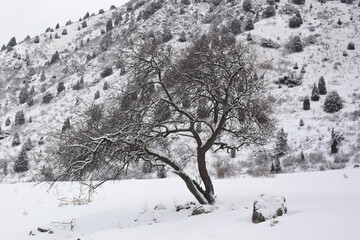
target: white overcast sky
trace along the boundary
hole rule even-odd
[[[58,22],[62,26],[69,20],[75,21],[84,16],[86,12],[94,13],[98,13],[99,9],[108,10],[112,4],[117,7],[121,6],[129,0],[1,0],[0,27],[0,44],[7,44],[11,37],[15,36],[17,41],[20,42],[28,35],[32,37],[36,35],[44,32],[47,27],[54,27]]]

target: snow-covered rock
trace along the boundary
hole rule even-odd
[[[274,196],[265,194],[261,194],[254,202],[253,209],[252,222],[254,223],[258,223],[263,222],[269,219],[272,219],[287,213],[286,200],[284,197],[278,196]]]

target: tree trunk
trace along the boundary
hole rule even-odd
[[[201,178],[204,184],[205,188],[204,196],[209,204],[215,204],[214,193],[213,185],[206,166],[206,158],[205,156],[206,152],[200,149],[198,149],[197,158],[198,164],[198,168],[200,175]]]

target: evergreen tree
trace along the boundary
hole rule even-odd
[[[181,3],[184,5],[190,5],[190,0],[181,0]]]
[[[13,36],[7,45],[7,48],[11,48],[17,45],[16,38],[14,37]]]
[[[16,161],[15,160],[14,168],[13,168],[16,173],[26,172],[29,168],[29,162],[27,153],[25,148],[23,147],[21,150],[19,155]]]
[[[108,90],[109,89],[109,85],[107,81],[105,81],[103,85],[103,90]]]
[[[50,59],[50,64],[52,64],[60,60],[60,57],[58,51],[56,51],[52,56],[51,61]]]
[[[87,26],[87,21],[83,21],[81,24],[81,26],[82,28],[86,28]]]
[[[252,11],[252,1],[250,0],[244,0],[242,7],[245,12],[249,12]]]
[[[347,48],[349,50],[354,50],[355,48],[355,44],[353,42],[349,42]]]
[[[24,144],[22,148],[25,148],[26,151],[30,151],[34,147],[32,142],[30,138],[27,138],[27,139]]]
[[[237,35],[241,33],[241,21],[238,19],[234,19],[230,24],[230,28],[231,32],[235,35]]]
[[[305,0],[292,0],[292,3],[298,5],[303,5],[305,2]]]
[[[276,11],[274,5],[268,5],[265,9],[262,14],[263,18],[268,18],[272,17],[276,15]]]
[[[48,92],[44,94],[42,101],[43,104],[47,104],[50,103],[53,98],[53,95],[49,92]]]
[[[313,101],[319,101],[319,92],[318,88],[316,84],[315,83],[312,90],[311,99]]]
[[[301,73],[303,74],[306,73],[305,67],[303,66],[300,72]]]
[[[60,27],[59,23],[57,23],[55,27],[55,29],[59,29]]]
[[[44,143],[44,141],[43,136],[41,136],[38,142],[38,145],[43,145]]]
[[[96,100],[96,99],[100,98],[100,92],[101,91],[97,90],[94,95],[94,99]]]
[[[19,103],[22,104],[26,103],[29,97],[29,95],[30,95],[27,87],[23,87],[25,88],[22,88],[19,94]]]
[[[99,14],[104,14],[106,12],[102,9],[100,9],[98,13]]]
[[[244,30],[247,31],[253,30],[254,29],[254,25],[252,19],[250,19],[252,18],[248,19],[245,25],[245,26]]]
[[[275,153],[277,156],[281,156],[286,153],[286,152],[288,148],[287,139],[288,133],[285,132],[283,128],[281,128],[277,133],[276,137],[275,148]]]
[[[14,135],[14,137],[12,141],[12,146],[16,146],[20,145],[20,137],[18,133],[16,132]]]
[[[289,47],[292,52],[299,52],[303,51],[303,44],[301,40],[300,36],[295,36],[295,37],[291,39],[289,43]]]
[[[62,128],[62,132],[66,132],[65,131],[71,128],[70,120],[68,117],[64,122]]]
[[[310,110],[310,101],[309,97],[305,97],[303,101],[303,110]]]
[[[5,122],[5,126],[9,126],[11,122],[10,118],[8,116]]]
[[[246,39],[248,41],[252,41],[253,40],[250,32],[249,32]]]
[[[15,115],[15,126],[21,125],[25,124],[25,116],[23,111],[21,110],[19,111],[17,111]]]
[[[8,174],[8,165],[6,161],[5,160],[3,167],[3,172],[5,176]]]
[[[60,37],[57,32],[54,37],[56,39],[60,39]]]
[[[40,81],[42,82],[46,80],[46,78],[44,70],[43,70],[40,77]]]
[[[296,62],[293,68],[295,70],[299,68],[297,63]]]
[[[300,119],[299,125],[302,127],[303,125],[304,127],[304,123],[303,119]]]
[[[186,34],[183,30],[180,34],[180,36],[178,40],[180,42],[186,42],[187,41],[186,36]]]
[[[113,26],[112,19],[109,19],[106,24],[106,32],[108,32],[112,30],[113,28]]]
[[[63,29],[62,34],[63,35],[67,35],[68,34],[67,29]]]
[[[57,86],[57,93],[59,94],[66,89],[65,88],[64,82],[59,82]]]
[[[6,50],[6,47],[4,43],[1,48],[1,52],[2,51]]]
[[[319,79],[318,84],[318,88],[320,96],[321,95],[326,95],[327,93],[327,91],[325,81],[323,76],[322,75]]]
[[[330,113],[336,112],[340,110],[343,106],[341,97],[339,95],[336,91],[331,91],[327,96],[324,103],[324,111]]]
[[[88,11],[83,18],[84,20],[90,17],[90,15]]]

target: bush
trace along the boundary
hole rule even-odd
[[[290,50],[292,52],[299,52],[303,51],[303,44],[301,40],[300,36],[296,36],[291,38],[290,39],[288,43],[287,42],[286,48]]]
[[[182,31],[178,40],[180,42],[186,42],[187,41],[186,37],[186,33],[183,31]]]
[[[86,28],[87,26],[87,21],[83,21],[81,24],[81,26],[82,28]]]
[[[288,148],[287,139],[288,133],[285,132],[283,128],[281,128],[277,133],[276,137],[275,146],[275,153],[277,156],[281,156],[285,154],[287,152]]]
[[[97,90],[94,95],[94,99],[96,100],[96,99],[100,98],[100,92],[101,91]]]
[[[305,97],[303,101],[303,110],[310,110],[310,101],[309,97]]]
[[[103,90],[108,90],[109,89],[109,85],[107,81],[105,81],[103,85]]]
[[[349,42],[347,48],[349,50],[354,50],[355,48],[355,46],[353,42]]]
[[[104,14],[106,12],[102,9],[100,9],[98,13],[99,14]]]
[[[301,26],[301,19],[299,19],[295,14],[294,16],[290,18],[289,23],[289,27],[292,28],[297,28]]]
[[[84,20],[90,17],[90,15],[88,11],[84,16],[83,18]]]
[[[165,28],[163,33],[162,36],[162,41],[165,43],[171,40],[172,38],[173,37],[171,32],[169,28]]]
[[[235,166],[230,162],[230,159],[219,158],[213,162],[212,167],[214,168],[216,177],[220,179],[233,175]]]
[[[17,111],[15,115],[15,126],[21,125],[25,124],[25,116],[23,111],[21,110],[19,111]]]
[[[331,91],[327,96],[324,103],[324,111],[330,113],[336,112],[342,109],[343,106],[341,97],[340,97],[336,91]]]
[[[104,31],[104,38],[103,36],[102,40],[100,44],[100,48],[101,46],[102,51],[107,51],[112,44],[112,35],[111,31],[105,34],[104,30],[101,31]]]
[[[65,131],[71,128],[70,120],[68,117],[64,122],[62,128],[62,132],[66,132]]]
[[[14,169],[13,167],[14,172],[18,173],[25,172],[29,169],[29,162],[27,153],[25,148],[22,148],[18,157],[16,161],[15,160]]]
[[[27,139],[24,144],[23,147],[26,151],[30,151],[34,147],[30,138],[27,138]]]
[[[274,6],[272,5],[270,5],[266,7],[262,14],[263,18],[268,18],[272,17],[276,15],[276,11]]]
[[[113,69],[111,67],[107,67],[102,71],[104,72],[101,72],[100,76],[103,78],[107,77],[113,74]]]
[[[9,117],[8,116],[5,122],[5,126],[9,126],[11,123],[11,121]]]
[[[40,42],[40,37],[39,36],[35,36],[34,41],[35,45],[36,44]]]
[[[190,0],[181,0],[181,3],[184,5],[190,5]]]
[[[42,103],[44,104],[46,104],[50,103],[53,98],[53,95],[49,92],[48,92],[43,96]]]

